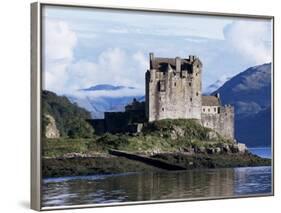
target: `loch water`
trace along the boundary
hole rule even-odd
[[[58,206],[112,203],[139,201],[149,201],[179,199],[195,199],[218,198],[242,196],[265,195],[270,195],[272,192],[272,166],[264,167],[248,167],[198,170],[163,172],[133,173],[128,173],[105,175],[79,176],[70,177],[52,178],[43,179],[42,193],[43,207]]]

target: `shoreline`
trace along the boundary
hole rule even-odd
[[[92,156],[88,155],[48,158],[42,158],[42,177],[45,178],[72,176],[95,175],[116,174],[132,172],[170,171],[154,165],[153,166],[143,162],[126,158],[103,153],[104,154]],[[153,159],[183,168],[183,169],[172,171],[181,171],[203,169],[228,168],[245,167],[267,166],[271,166],[271,159],[263,158],[248,152],[243,154],[197,154],[189,155],[181,153],[161,153],[150,156]]]

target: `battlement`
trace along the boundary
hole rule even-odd
[[[159,72],[164,72],[173,71],[177,72],[186,71],[190,74],[193,73],[193,67],[202,68],[202,64],[198,57],[191,55],[190,54],[189,58],[181,58],[179,57],[173,58],[155,57],[153,53],[150,53],[149,55],[150,65],[150,69],[148,70]]]

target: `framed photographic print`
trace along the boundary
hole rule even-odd
[[[124,8],[83,5],[66,5],[43,2],[31,4],[31,55],[32,97],[31,120],[32,124],[31,177],[31,207],[36,210],[43,210],[152,203],[231,198],[238,198],[273,195],[273,138],[273,124],[274,18],[270,16],[231,14],[138,8]]]

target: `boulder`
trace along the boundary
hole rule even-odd
[[[199,146],[197,151],[200,153],[206,153],[206,148],[203,146],[200,147]]]
[[[234,153],[238,153],[239,152],[238,145],[239,144],[234,144],[230,146],[231,152]]]
[[[215,149],[215,153],[221,153],[221,148],[220,147],[216,147]]]
[[[246,145],[242,143],[238,143],[237,145],[239,153],[245,153],[247,149]]]
[[[218,138],[218,136],[216,132],[214,131],[209,131],[207,134],[207,138],[210,140],[217,140]]]
[[[193,153],[194,153],[194,147],[193,149],[190,145],[189,147],[184,147],[183,150],[184,152]]]
[[[222,149],[223,152],[229,153],[231,151],[229,145],[227,144],[223,144]]]
[[[181,128],[177,126],[173,126],[173,130],[171,132],[171,139],[174,140],[178,139],[179,137],[183,137],[185,133],[184,129]]]
[[[210,154],[214,154],[215,153],[215,149],[213,148],[207,148],[207,153]]]
[[[60,133],[56,126],[56,123],[54,118],[50,115],[46,114],[47,115],[43,115],[48,119],[49,123],[46,125],[45,130],[45,137],[48,138],[58,138],[60,137]]]

